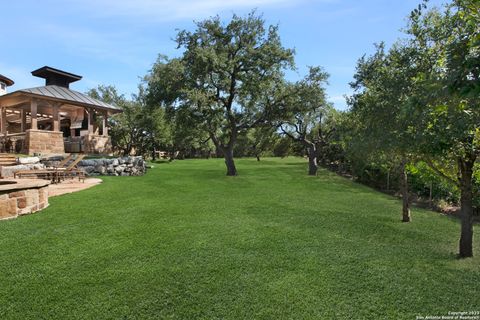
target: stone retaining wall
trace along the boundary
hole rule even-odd
[[[48,199],[48,188],[49,182],[42,180],[26,180],[16,182],[13,184],[0,184],[0,220],[5,219],[15,218],[20,215],[30,214],[46,208],[49,204]],[[3,180],[3,182],[7,182],[7,180]]]
[[[78,168],[83,170],[90,176],[106,175],[115,176],[139,176],[145,174],[146,170],[146,164],[142,156],[128,156],[127,157],[123,157],[108,159],[106,158],[82,160],[77,165]],[[0,176],[4,178],[9,178],[13,177],[15,172],[23,170],[44,169],[50,167],[57,167],[60,162],[64,159],[64,156],[54,156],[41,159],[37,157],[20,158],[16,161],[22,164],[14,166],[8,166],[0,167]]]
[[[89,176],[103,175],[116,176],[137,176],[145,174],[146,170],[146,165],[143,157],[139,156],[136,157],[130,156],[126,157],[111,159],[94,159],[84,160],[80,161],[77,167],[84,170]]]

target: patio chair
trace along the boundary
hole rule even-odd
[[[71,168],[73,169],[65,170],[58,170],[56,173],[58,181],[64,180],[67,178],[72,178],[70,179],[76,178],[80,179],[78,180],[84,182],[86,176],[86,172],[84,170],[75,168]]]
[[[59,179],[71,178],[78,177],[78,179],[84,181],[86,175],[84,170],[80,169],[77,168],[78,163],[86,156],[84,154],[80,154],[66,167],[61,167],[57,168],[57,174]]]
[[[24,170],[18,171],[14,173],[14,178],[36,178],[50,180],[51,180],[53,184],[57,182],[56,175],[56,170],[52,169],[34,169],[32,170]]]
[[[53,168],[42,169],[34,170],[25,170],[19,171],[14,174],[15,178],[30,177],[35,177],[43,179],[47,179],[52,181],[52,183],[58,183],[68,177],[72,178],[76,177],[84,183],[85,177],[85,173],[83,170],[76,168],[77,164],[86,156],[83,154],[79,154],[72,162],[65,167],[66,164],[72,159],[71,155],[66,158],[59,164],[59,167]]]
[[[77,165],[85,156],[84,154],[80,154],[76,156],[78,157],[73,158],[71,155],[63,160],[55,169],[60,171],[67,170],[65,171],[73,170]],[[73,161],[69,163],[72,159]]]
[[[61,160],[59,164],[55,166],[51,167],[55,169],[59,168],[62,168],[66,166],[68,162],[72,160],[73,157],[72,154],[68,154],[63,160]]]

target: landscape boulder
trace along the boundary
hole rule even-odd
[[[118,176],[134,176],[143,175],[146,171],[146,164],[142,156],[128,156],[126,157],[113,158],[107,159],[109,158],[91,159],[83,160],[78,163],[77,167],[86,171],[89,176],[105,175]]]
[[[85,171],[90,176],[106,175],[117,176],[136,176],[143,175],[146,171],[146,164],[142,156],[126,156],[128,157],[110,158],[86,159],[80,160],[76,167]],[[44,166],[51,167],[57,166],[63,158],[57,156],[53,158],[46,158],[41,160]]]
[[[36,164],[40,162],[40,158],[38,157],[21,157],[17,159],[18,164]]]

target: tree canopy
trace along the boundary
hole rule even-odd
[[[205,130],[216,147],[224,156],[228,175],[233,176],[238,174],[233,157],[234,146],[240,132],[267,122],[273,113],[272,109],[276,107],[266,95],[273,92],[277,84],[282,82],[284,69],[293,67],[293,50],[284,48],[281,43],[277,26],[266,26],[262,17],[253,12],[244,18],[235,15],[227,25],[223,24],[218,16],[197,23],[195,31],[180,31],[176,38],[177,47],[183,49],[181,58],[159,60],[148,78],[149,101],[154,104],[167,106],[178,110],[183,109],[188,111],[198,126]]]

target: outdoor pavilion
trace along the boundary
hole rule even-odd
[[[32,75],[46,79],[45,86],[19,90],[0,96],[0,152],[14,152],[28,154],[56,154],[78,152],[93,154],[108,154],[112,152],[111,140],[108,134],[108,118],[113,114],[121,112],[120,108],[93,98],[69,88],[70,83],[80,80],[83,77],[67,72],[46,66],[32,72]]]

